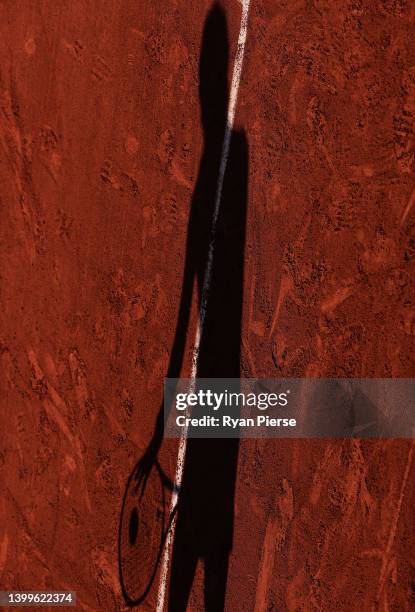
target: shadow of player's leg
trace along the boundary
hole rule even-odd
[[[204,596],[206,612],[222,612],[225,608],[225,601],[229,560],[229,556],[228,551],[214,550],[205,556],[205,562],[204,567],[205,579]]]
[[[173,551],[171,567],[170,583],[168,605],[169,612],[185,612],[187,607],[195,573],[198,559],[198,555],[194,540],[189,533],[188,521],[179,508],[174,537]]]

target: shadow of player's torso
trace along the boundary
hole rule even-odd
[[[216,231],[211,281],[198,359],[197,378],[239,378],[240,372],[244,255],[247,198],[247,162],[248,153],[245,133],[233,131]],[[178,512],[186,515],[189,534],[196,546],[209,546],[212,540],[220,541],[226,547],[231,546],[233,528],[234,496],[237,467],[239,439],[202,439],[192,438],[190,429],[180,495]],[[197,233],[202,232],[198,244],[207,246],[205,227],[198,226]],[[203,283],[202,264],[198,278],[200,288]],[[195,194],[199,193],[204,183],[202,175]],[[207,252],[198,261],[205,265],[207,256]]]

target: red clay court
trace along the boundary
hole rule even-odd
[[[226,28],[205,67],[210,77],[201,83],[204,31],[213,2],[86,0],[0,2],[0,161],[1,257],[0,390],[2,423],[0,453],[0,590],[77,591],[77,610],[126,611],[118,567],[118,536],[122,501],[128,476],[150,442],[163,396],[163,381],[178,350],[182,378],[192,375],[205,259],[212,209],[192,217],[196,198],[215,200],[219,169],[205,156],[220,156],[241,28],[241,1],[225,0],[217,5]],[[215,300],[208,306],[200,360],[207,375],[228,367],[242,377],[412,378],[415,371],[415,5],[406,0],[251,0],[221,202],[244,203],[243,214],[231,206],[220,210],[217,236],[232,236],[214,251],[227,266],[212,276]],[[217,487],[232,516],[224,610],[260,612],[408,612],[415,609],[414,521],[415,483],[413,440],[241,440],[237,449],[224,448],[234,466],[232,495]],[[203,553],[197,560],[187,610],[204,611],[206,590]],[[164,440],[157,456],[164,475],[175,482],[179,441]],[[157,611],[162,563],[140,610]],[[188,295],[185,342],[176,328],[185,291]],[[170,556],[163,609],[176,609],[171,596]],[[194,478],[200,503],[209,499],[205,477]],[[191,449],[195,465],[205,470],[203,446]],[[194,283],[182,283],[189,260]],[[210,78],[225,85],[212,97]],[[224,300],[228,277],[235,288]],[[171,492],[166,486],[165,508],[169,508]],[[189,226],[197,239],[189,246]]]

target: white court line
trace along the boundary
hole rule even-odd
[[[217,184],[206,268],[204,276],[196,335],[192,358],[190,392],[194,391],[195,382],[197,371],[200,343],[205,321],[207,303],[211,281],[216,229],[220,207],[224,177],[228,159],[230,144],[234,121],[246,41],[248,17],[250,0],[239,0],[242,5],[241,21],[230,92],[226,126],[222,148],[221,159]],[[166,539],[162,561],[156,611],[163,612],[164,608],[172,542],[174,537],[175,517],[170,526]],[[177,505],[180,485],[182,480],[187,442],[187,426],[182,430],[179,445],[174,485],[170,506],[170,517],[175,510]]]

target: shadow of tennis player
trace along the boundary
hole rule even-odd
[[[233,539],[234,499],[239,443],[239,439],[197,439],[189,437],[188,441],[177,509],[169,588],[168,609],[175,612],[186,611],[198,562],[203,562],[205,610],[210,611],[224,610],[229,558]],[[191,306],[193,283],[196,278],[200,308],[211,235],[212,219],[221,160],[223,140],[227,122],[229,45],[226,19],[222,8],[216,3],[207,16],[203,34],[199,75],[199,88],[204,139],[204,148],[192,201],[188,228],[185,265],[177,325],[167,374],[167,378],[179,378],[182,367]],[[248,147],[244,131],[233,130],[232,134],[219,214],[217,221],[211,279],[204,322],[201,335],[197,372],[198,378],[239,378],[243,295],[243,267],[247,201]],[[163,438],[163,410],[160,409],[153,438],[143,459],[137,466],[137,480],[154,461]]]
[[[197,439],[189,438],[179,499],[170,578],[169,610],[178,612],[186,610],[197,563],[201,559],[204,565],[204,586],[205,608],[208,612],[224,610],[229,557],[232,548],[235,489],[239,439]],[[247,175],[248,155],[247,142],[243,131],[233,131],[217,227],[210,288],[200,346],[197,373],[198,378],[239,378],[243,295],[243,268],[247,199]],[[190,214],[185,281],[196,273],[199,290],[199,304],[208,254],[209,232],[214,204],[228,104],[227,76],[229,51],[226,21],[223,12],[216,4],[206,20],[200,62],[200,97],[205,144]]]

